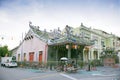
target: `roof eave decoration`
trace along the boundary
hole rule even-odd
[[[79,44],[86,45],[92,45],[91,41],[85,40],[82,38],[78,37],[74,35],[73,34],[73,28],[67,25],[66,25],[65,29],[65,33],[64,37],[59,38],[57,39],[53,39],[49,40],[48,44],[51,45],[60,45],[72,43],[72,44],[76,44],[81,45]]]
[[[32,32],[36,37],[45,42],[49,41],[48,40],[48,34],[45,29],[44,31],[39,30],[39,26],[36,26],[32,25],[32,22],[29,22],[29,26]]]
[[[61,45],[70,43],[74,44],[83,45],[92,45],[91,42],[91,41],[86,40],[80,37],[74,35],[73,32],[73,28],[67,25],[66,24],[64,35],[58,27],[58,29],[54,29],[53,32],[51,29],[51,32],[47,32],[46,30],[43,31],[39,30],[39,26],[36,26],[32,25],[32,22],[29,22],[29,25],[31,30],[33,34],[34,35],[40,39],[41,40],[45,42],[49,45],[59,45],[57,44]]]

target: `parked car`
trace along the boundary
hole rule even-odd
[[[5,65],[5,67],[17,67],[17,62],[15,61],[9,61],[11,62],[6,62]]]
[[[11,59],[13,58],[11,57],[2,57],[1,60],[1,66],[6,67],[17,67],[18,66],[16,61]]]

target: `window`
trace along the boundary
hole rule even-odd
[[[20,61],[20,54],[18,54],[18,61]]]
[[[26,53],[24,53],[24,61],[26,61]]]
[[[102,48],[103,47],[105,47],[105,45],[104,41],[101,41]]]

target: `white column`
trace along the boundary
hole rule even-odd
[[[91,49],[91,59],[93,60],[94,59],[93,52],[95,50]]]
[[[91,60],[92,59],[91,56],[91,49],[89,49],[88,55],[88,59]]]
[[[98,53],[98,59],[100,59],[100,51],[99,49],[97,55]]]
[[[102,40],[101,39],[103,38],[99,37],[98,44],[98,49],[97,47],[98,51],[97,56],[98,54],[97,58],[98,57],[97,59],[100,59],[100,52],[102,51],[100,51],[102,47],[101,42]]]
[[[85,61],[85,57],[84,52],[85,49],[83,49],[83,61]]]
[[[119,62],[120,64],[120,52],[118,52]]]
[[[26,52],[26,61],[29,61],[29,52]]]
[[[38,52],[36,50],[35,55],[35,59],[37,63],[38,61]]]
[[[69,45],[68,50],[68,59],[71,59],[71,45]]]

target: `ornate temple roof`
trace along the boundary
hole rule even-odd
[[[92,42],[89,40],[84,39],[84,38],[79,37],[73,34],[73,28],[67,25],[66,24],[65,31],[63,32],[58,28],[59,29],[55,29],[52,31],[48,32],[45,30],[43,31],[39,30],[39,26],[36,26],[32,25],[31,21],[29,24],[30,28],[30,29],[36,37],[37,37],[48,44],[49,45],[59,45],[57,44],[61,45],[70,43],[74,44],[83,45],[92,45]]]

